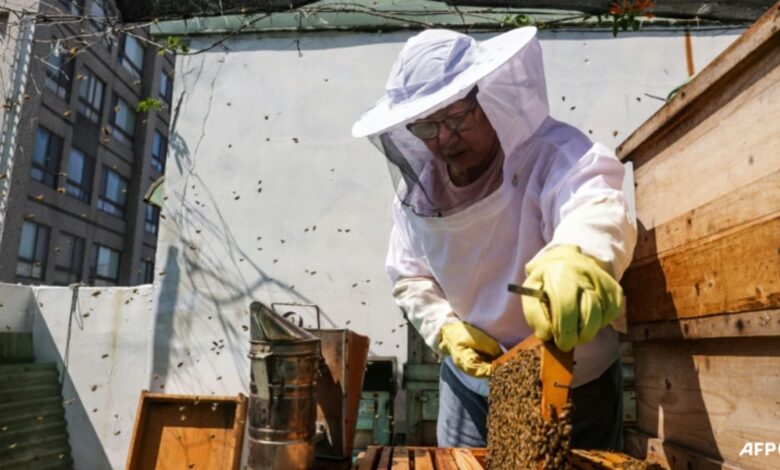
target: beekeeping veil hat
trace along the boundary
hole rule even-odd
[[[355,137],[368,137],[387,157],[400,202],[421,217],[447,216],[476,203],[473,191],[462,191],[466,198],[458,201],[457,192],[445,192],[447,197],[442,197],[441,185],[449,184],[447,172],[442,171],[424,142],[409,131],[406,124],[427,116],[465,97],[477,86],[476,100],[498,136],[503,157],[499,171],[506,180],[507,168],[513,158],[512,151],[526,140],[549,114],[540,47],[536,38],[536,28],[528,27],[513,30],[480,42],[467,35],[447,30],[426,30],[409,39],[404,46],[392,68],[387,82],[385,95],[353,124],[352,133]],[[479,193],[479,198],[488,196],[484,191]],[[491,191],[501,186],[502,180]]]

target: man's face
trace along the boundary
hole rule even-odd
[[[430,139],[421,138],[434,157],[444,162],[452,169],[461,174],[468,174],[479,168],[486,167],[498,150],[498,139],[494,129],[476,100],[476,98],[460,100],[448,106],[425,118],[415,121],[414,125],[421,123],[438,123],[438,132]],[[462,130],[451,130],[454,128]]]

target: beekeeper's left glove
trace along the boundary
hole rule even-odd
[[[459,321],[444,325],[441,330],[441,340],[438,348],[444,353],[450,355],[456,366],[468,374],[475,377],[486,377],[490,375],[492,369],[491,364],[493,360],[502,354],[502,348],[496,340],[483,331],[463,321]]]
[[[523,286],[530,289],[541,290],[545,293],[547,301],[523,295],[523,306],[525,318],[537,337],[545,341],[553,339],[560,350],[567,352],[577,345],[591,341],[601,329],[614,320],[625,308],[624,294],[619,283],[592,258],[581,253],[580,248],[574,245],[559,245],[537,256],[526,265],[527,278]]]

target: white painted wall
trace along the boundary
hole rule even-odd
[[[248,338],[237,325],[242,334],[227,335],[217,325],[221,321],[189,322],[183,315],[171,321],[170,310],[165,310],[165,302],[159,302],[159,292],[150,285],[125,288],[81,288],[74,304],[72,290],[66,287],[34,287],[0,284],[0,323],[4,331],[33,332],[35,362],[56,363],[60,372],[71,447],[76,470],[120,469],[125,466],[141,390],[184,394],[227,395],[248,394]],[[215,351],[212,340],[225,346]],[[223,321],[238,324],[236,319],[225,317]]]

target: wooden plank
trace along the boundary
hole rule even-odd
[[[687,212],[668,222],[649,229],[641,225],[639,227],[638,240],[634,255],[634,264],[639,264],[650,258],[671,254],[672,250],[685,250],[694,242],[724,236],[727,231],[738,229],[747,224],[759,222],[763,219],[775,216],[780,209],[780,169],[748,185],[726,194],[711,202]]]
[[[150,392],[146,390],[142,390],[139,399],[129,450],[127,459],[126,468],[128,470],[139,468],[142,451],[141,445],[142,424],[146,422],[148,410],[148,403],[146,399]]]
[[[393,449],[390,445],[385,447],[383,447],[379,461],[376,467],[377,470],[390,470],[390,466]]]
[[[531,335],[505,353],[494,360],[492,364],[494,368],[508,361],[521,351],[539,348],[540,360],[540,377],[542,384],[542,398],[541,402],[542,414],[545,420],[549,420],[551,416],[549,404],[559,411],[568,402],[569,388],[572,379],[573,365],[573,352],[563,353],[551,341],[543,342],[535,336]]]
[[[410,461],[409,450],[405,447],[395,447],[393,451],[391,462],[391,470],[408,470],[411,468]]]
[[[368,446],[368,447],[363,458],[359,459],[360,464],[359,465],[358,470],[374,470],[376,463],[382,450],[382,447],[374,446]]]
[[[414,467],[415,470],[434,470],[434,465],[432,456],[430,451],[425,449],[419,448],[413,449]]]
[[[634,343],[638,430],[667,442],[682,446],[712,459],[747,469],[777,468],[777,456],[761,457],[739,455],[746,442],[777,442],[777,431],[780,427],[780,402],[777,397],[780,386],[780,342],[775,338],[737,338],[733,339],[701,340],[674,343],[667,341]]]
[[[433,448],[435,466],[437,470],[459,470],[455,462],[451,453],[451,449],[443,448]]]
[[[635,324],[629,326],[626,338],[630,342],[662,340],[682,340],[716,338],[753,337],[775,337],[780,336],[780,309],[772,309],[742,313],[717,315],[707,317],[656,322]]]
[[[452,455],[454,459],[456,465],[459,470],[483,470],[483,467],[472,454],[468,449],[456,448],[452,450]]]
[[[621,469],[625,463],[631,461],[631,457],[625,454],[616,452],[598,451],[593,451],[578,449],[573,449],[571,453],[572,462],[577,470],[585,470],[596,469],[600,470],[611,469]]]
[[[542,415],[545,420],[550,420],[552,415],[551,406],[559,416],[562,411],[563,407],[567,405],[573,373],[573,350],[565,353],[557,348],[552,341],[547,341],[542,345],[540,367],[542,387]]]
[[[471,453],[480,464],[483,468],[487,468],[487,448],[468,448]]]
[[[244,434],[246,426],[248,399],[246,395],[239,393],[237,399],[235,418],[232,433],[234,437],[231,441],[228,442],[228,452],[233,454],[233,460],[229,468],[235,470],[240,467],[242,448],[244,440]]]
[[[752,183],[780,168],[776,150],[780,145],[780,35],[772,42],[777,51],[768,51],[756,59],[754,66],[731,78],[727,85],[710,93],[714,96],[702,104],[703,109],[686,115],[662,141],[648,143],[648,154],[643,163],[635,162],[635,186],[637,217],[639,223],[647,229],[656,227],[722,196]]]
[[[641,459],[646,459],[668,467],[673,470],[738,470],[742,467],[735,466],[711,458],[674,444],[648,435],[635,430],[625,430],[625,449],[628,454]]]
[[[622,159],[630,158],[632,153],[652,136],[661,132],[668,123],[699,98],[709,89],[727,76],[758,49],[762,48],[764,44],[777,35],[780,28],[780,4],[776,4],[706,67],[670,101],[627,138],[617,149],[618,156]]]
[[[628,320],[629,324],[768,309],[780,308],[780,215],[770,220],[752,226],[711,242],[663,257],[654,262],[631,266],[622,281],[628,301]]]

